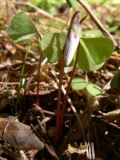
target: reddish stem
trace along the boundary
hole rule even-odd
[[[62,79],[64,72],[64,59],[62,58],[61,68],[60,77],[59,87],[58,94],[58,102],[57,106],[56,121],[56,131],[55,144],[56,144],[60,143],[62,135],[62,130],[64,118],[64,114],[65,108],[67,102],[67,98],[69,93],[71,82],[74,75],[75,70],[77,62],[79,51],[79,47],[78,45],[77,53],[74,65],[70,79],[69,83],[68,84],[67,90],[65,95],[64,98],[62,105],[61,104],[61,91],[62,93],[61,89],[62,83]]]
[[[62,56],[61,61],[61,67],[59,77],[59,83],[58,94],[57,98],[58,97],[57,105],[56,118],[56,129],[55,140],[55,144],[58,144],[60,142],[62,133],[62,126],[61,122],[62,112],[61,103],[62,89],[61,90],[62,85],[62,81],[64,73],[64,56]]]

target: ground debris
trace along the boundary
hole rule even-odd
[[[38,137],[34,134],[29,126],[22,123],[18,121],[15,117],[11,116],[5,114],[5,116],[0,117],[0,138],[2,138],[7,144],[11,144],[10,145],[18,150],[25,150],[36,149],[40,150],[44,148],[44,143],[41,141],[40,141]]]

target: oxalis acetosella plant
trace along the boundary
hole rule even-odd
[[[62,134],[62,130],[64,119],[64,113],[67,100],[68,102],[68,97],[69,91],[71,84],[73,90],[83,90],[86,95],[88,101],[90,101],[86,103],[89,103],[94,100],[95,96],[102,94],[102,89],[98,86],[94,84],[93,84],[87,80],[80,78],[73,78],[75,69],[77,63],[79,68],[87,73],[89,71],[93,71],[98,69],[103,66],[106,61],[112,53],[114,49],[114,45],[112,40],[111,39],[98,37],[99,38],[82,38],[81,35],[81,22],[84,20],[85,16],[81,21],[80,12],[81,11],[76,11],[71,20],[67,36],[66,37],[65,44],[63,48],[63,56],[61,64],[61,68],[59,76],[60,76],[59,80],[58,99],[56,117],[56,125],[55,144],[58,144],[61,140]],[[66,90],[66,95],[65,93],[63,100],[61,97],[62,87],[61,89],[62,83],[62,78],[64,74],[64,67],[70,65],[70,64],[74,58],[75,56],[75,59],[71,76]]]
[[[24,12],[20,12],[16,14],[13,18],[11,23],[7,30],[8,35],[13,39],[15,43],[26,43],[27,47],[23,65],[21,73],[22,74],[21,79],[21,83],[24,77],[24,68],[26,64],[27,57],[29,56],[31,47],[32,39],[33,36],[39,35],[40,38],[38,40],[38,45],[40,49],[40,57],[44,56],[45,57],[47,58],[49,63],[52,63],[56,61],[59,61],[61,66],[60,70],[58,88],[58,93],[57,97],[58,99],[56,113],[56,125],[55,144],[57,144],[61,141],[63,124],[64,120],[64,113],[68,95],[70,87],[71,85],[73,90],[84,90],[88,93],[94,97],[99,94],[101,94],[102,89],[96,85],[92,83],[78,77],[73,78],[76,65],[83,71],[87,72],[96,70],[103,66],[112,53],[114,49],[114,45],[111,39],[102,37],[88,37],[86,36],[85,38],[81,37],[81,16],[80,11],[76,11],[73,16],[70,23],[67,35],[64,33],[49,32],[45,34],[41,38],[40,34],[37,29],[33,22],[29,19]],[[64,68],[65,66],[69,66],[73,60],[74,59],[73,69],[71,75],[70,79],[68,83],[64,97],[62,99],[62,83],[64,72]],[[39,90],[39,78],[38,80],[38,92]],[[41,65],[38,66],[38,71],[40,71],[40,67]],[[25,86],[21,85],[20,84],[20,89]],[[40,62],[39,65],[41,62],[42,58],[40,58]],[[38,72],[38,78],[40,73],[41,72]]]
[[[61,97],[61,93],[62,79],[64,72],[64,66],[69,65],[73,59],[75,52],[79,44],[80,36],[81,32],[80,25],[80,13],[78,10],[73,16],[70,24],[67,36],[64,35],[66,34],[52,33],[48,33],[42,36],[44,37],[40,40],[40,44],[41,52],[42,50],[44,56],[48,58],[48,61],[52,63],[52,62],[60,59],[61,57],[62,61],[61,66],[60,77],[58,93],[58,102],[56,116],[56,142],[61,140],[57,140],[57,139],[62,136],[58,136],[62,134],[62,129],[63,121],[64,111],[66,100],[64,102],[61,107],[61,104],[60,106]],[[9,36],[13,39],[15,43],[28,43],[28,48],[30,48],[29,44],[33,43],[31,41],[31,39],[36,35],[40,35],[37,28],[36,27],[33,22],[29,19],[24,12],[18,12],[13,18],[10,26],[6,30]],[[23,67],[22,72],[23,75],[24,73],[25,62],[29,54],[29,51],[27,50],[25,55]],[[62,51],[62,53],[60,56],[60,52]],[[50,53],[51,49],[53,52]],[[57,43],[57,39],[58,41],[60,43]],[[58,55],[56,56],[55,54],[57,53]],[[60,47],[57,46],[61,45],[60,46]],[[52,45],[51,43],[52,41]],[[52,50],[51,48],[52,46]]]

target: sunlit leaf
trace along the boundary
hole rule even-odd
[[[93,3],[97,4],[106,3],[107,1],[111,1],[109,0],[96,0],[98,1],[92,0],[86,0],[90,3]]]
[[[87,85],[88,84],[84,79],[80,78],[73,78],[71,85],[72,85],[72,89],[77,90],[83,90]]]
[[[85,37],[93,38],[100,37],[102,36],[102,32],[101,34],[100,30],[96,29],[92,30],[85,30],[82,35]]]
[[[31,40],[32,37],[38,33],[38,32],[35,26],[30,19],[26,16],[24,12],[19,12],[21,13],[16,14],[12,20],[11,24],[6,31],[7,31],[8,35],[14,40],[17,42],[20,42],[26,40]]]
[[[114,49],[114,47],[113,43],[110,39],[104,38],[82,38],[80,42],[80,49],[79,53],[80,51],[78,58],[78,64],[81,69],[85,71],[92,71],[96,70],[102,66],[112,53]]]
[[[48,59],[49,62],[53,62],[58,60],[59,59],[61,54],[63,54],[63,49],[66,37],[65,34],[61,33],[49,33],[45,34],[40,42],[41,47],[44,54]]]
[[[81,38],[80,51],[78,58],[78,65],[80,68],[81,69],[85,71],[92,71],[102,67],[105,62],[109,57],[111,55],[114,48],[112,41],[106,38]],[[65,42],[66,37],[65,34],[61,33],[48,33],[44,35],[40,43],[42,49],[44,54],[48,59],[49,62],[53,62],[59,59],[61,54],[63,53],[63,49]]]
[[[86,90],[90,95],[95,96],[102,94],[102,89],[98,86],[94,84],[89,84],[86,86]]]
[[[72,85],[72,89],[75,90],[86,90],[88,94],[93,95],[91,96],[96,96],[101,94],[102,93],[102,89],[98,86],[94,84],[88,82],[87,83],[85,79],[79,78],[73,78],[71,85]]]
[[[90,30],[86,30],[82,33],[83,37],[87,37],[86,38],[88,37],[91,38],[102,37],[103,36],[102,32],[98,29],[94,29]],[[114,26],[107,29],[109,30],[107,31],[111,32],[115,32],[118,28],[118,26]]]

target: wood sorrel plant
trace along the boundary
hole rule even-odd
[[[113,43],[110,39],[101,37],[88,38],[80,38],[80,13],[78,10],[73,16],[70,25],[67,36],[66,35],[65,33],[46,33],[40,41],[40,47],[42,51],[44,56],[47,57],[49,63],[52,63],[56,61],[61,60],[61,68],[59,78],[60,76],[59,85],[58,96],[58,100],[56,116],[56,135],[55,142],[56,144],[60,142],[62,134],[62,129],[64,114],[65,107],[67,99],[67,95],[69,91],[70,85],[73,75],[76,64],[77,62],[78,67],[82,70],[87,72],[96,70],[103,66],[103,65],[112,53],[114,48],[114,44]],[[38,35],[39,35],[39,33],[35,26],[29,18],[22,12],[21,12],[17,14],[16,14],[11,23],[11,24],[7,30],[8,35],[17,43],[19,43],[23,41],[30,41],[33,36]],[[77,49],[76,61],[75,61],[73,70],[71,78],[68,84],[67,92],[62,103],[61,105],[61,92],[62,78],[64,74],[64,66],[66,65],[70,65],[76,51]],[[77,86],[81,86],[81,80],[77,80],[77,85],[75,80],[73,79],[72,83],[73,89],[77,88],[78,90]],[[86,91],[90,91],[91,85],[88,85],[85,81],[85,87],[84,87]],[[92,85],[93,89],[94,89],[98,88],[96,86]],[[98,90],[100,90],[99,87]]]

